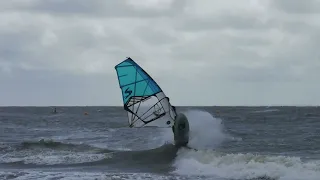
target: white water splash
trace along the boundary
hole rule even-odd
[[[218,118],[213,117],[211,114],[205,111],[197,110],[190,110],[186,112],[183,113],[187,116],[189,122],[190,128],[189,141],[188,146],[197,149],[212,149],[220,145],[223,141],[228,139],[229,137],[230,136],[223,132],[223,129],[222,120]]]
[[[187,116],[189,123],[190,128],[189,141],[188,146],[197,149],[212,149],[216,147],[221,144],[225,140],[229,140],[234,138],[223,132],[222,120],[214,117],[209,113],[205,111],[199,110],[189,110],[184,112],[183,113]],[[157,140],[160,144],[169,143],[173,144],[174,142],[172,130],[169,128],[161,129],[161,133],[160,137],[156,137],[151,140]],[[158,140],[161,138],[161,141]]]
[[[193,110],[185,113],[187,115],[190,125],[190,137],[189,146],[198,150],[197,151],[183,148],[178,151],[177,156],[173,164],[176,170],[172,173],[182,175],[188,175],[209,176],[214,178],[229,179],[251,179],[267,177],[282,180],[318,180],[320,176],[320,161],[312,161],[304,162],[298,157],[274,156],[267,156],[251,154],[250,153],[246,154],[239,153],[235,154],[228,154],[215,151],[214,149],[226,140],[231,140],[230,136],[223,131],[223,126],[221,123],[221,119],[215,118],[208,113],[203,111],[197,111]]]
[[[202,175],[211,176],[229,179],[252,179],[262,177],[267,177],[282,180],[318,180],[320,176],[320,161],[314,161],[304,162],[298,157],[274,156],[268,156],[249,154],[221,154],[212,150],[202,151],[197,151],[185,149],[181,149],[178,153],[178,156],[173,165],[176,167],[175,174],[184,175]]]

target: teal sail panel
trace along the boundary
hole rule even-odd
[[[131,128],[132,127],[155,126],[160,127],[172,127],[173,123],[176,113],[174,109],[171,105],[168,98],[156,82],[135,62],[131,58],[127,58],[127,59],[116,65],[115,68],[117,75],[120,88],[121,89],[124,108],[128,113],[128,120]]]
[[[129,58],[116,65],[115,67],[117,74],[120,87],[122,90],[123,104],[127,104],[129,100],[132,96],[139,97],[149,96],[154,95],[162,91],[158,84],[136,63],[130,58]]]

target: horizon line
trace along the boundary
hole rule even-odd
[[[177,107],[319,107],[320,105],[280,105],[275,104],[273,105],[174,105]],[[123,107],[123,105],[0,105],[0,107]]]

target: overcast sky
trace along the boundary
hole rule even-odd
[[[35,105],[39,106],[56,105],[122,105],[122,100],[114,66],[129,56],[139,64],[157,81],[174,105],[320,105],[320,99],[320,29],[320,1],[312,0],[166,0],[0,0],[0,105]]]

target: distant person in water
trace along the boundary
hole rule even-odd
[[[57,111],[55,106],[53,113],[56,114],[57,112]]]

